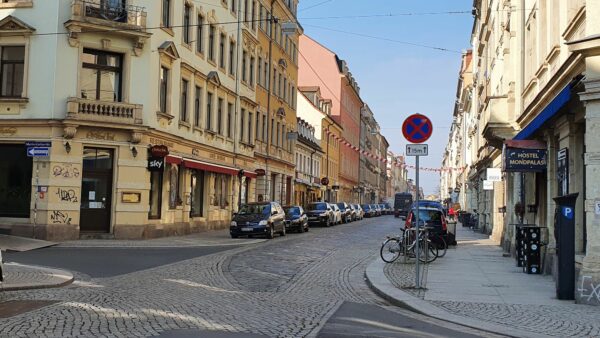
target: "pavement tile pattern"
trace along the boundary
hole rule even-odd
[[[520,268],[514,267],[512,259],[503,257],[501,249],[484,236],[459,227],[459,238],[463,239],[456,248],[449,248],[446,256],[438,259],[425,267],[422,273],[424,290],[414,290],[415,270],[414,264],[401,262],[402,257],[392,264],[386,264],[383,270],[385,275],[393,285],[411,294],[453,314],[479,320],[483,323],[491,323],[547,336],[568,337],[600,337],[600,307],[575,304],[571,301],[558,301],[554,295],[554,283],[550,276],[523,274]]]
[[[380,241],[392,228],[390,224],[376,228],[383,218],[321,229],[300,235],[290,235],[270,241],[128,274],[107,278],[92,278],[76,274],[77,279],[71,286],[58,289],[6,292],[0,294],[0,301],[19,300],[58,301],[52,305],[4,319],[0,323],[0,337],[87,337],[92,336],[115,337],[136,337],[155,336],[165,331],[194,328],[233,332],[245,332],[275,337],[302,337],[315,333],[337,307],[344,301],[383,305],[388,303],[373,294],[364,281],[364,271],[368,262],[376,255]]]

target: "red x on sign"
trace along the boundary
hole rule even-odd
[[[431,121],[428,117],[420,114],[414,114],[405,119],[403,124],[402,129],[404,137],[411,143],[422,143],[428,140],[432,133],[433,129]]]

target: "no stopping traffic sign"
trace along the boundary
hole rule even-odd
[[[407,118],[404,122],[402,127],[402,131],[404,136],[409,142],[414,143],[422,143],[428,140],[432,134],[433,128],[431,121],[428,117],[420,114],[413,114]]]

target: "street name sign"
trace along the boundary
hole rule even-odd
[[[502,181],[502,175],[501,168],[487,168],[487,180],[490,181],[494,182],[498,182]]]
[[[49,148],[45,147],[28,147],[27,150],[27,156],[30,157],[48,157],[49,155]]]
[[[411,143],[422,143],[428,140],[432,134],[433,128],[431,121],[428,117],[420,114],[414,114],[405,119],[403,124],[402,129],[404,137]]]
[[[409,156],[428,156],[428,145],[426,144],[407,144],[406,147],[406,155]]]
[[[36,147],[47,148],[51,147],[51,142],[47,141],[26,141],[25,143],[26,147],[31,148]]]

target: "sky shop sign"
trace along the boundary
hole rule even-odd
[[[508,172],[544,172],[547,168],[547,151],[544,149],[531,149],[519,148],[505,147],[504,152],[504,170]]]

